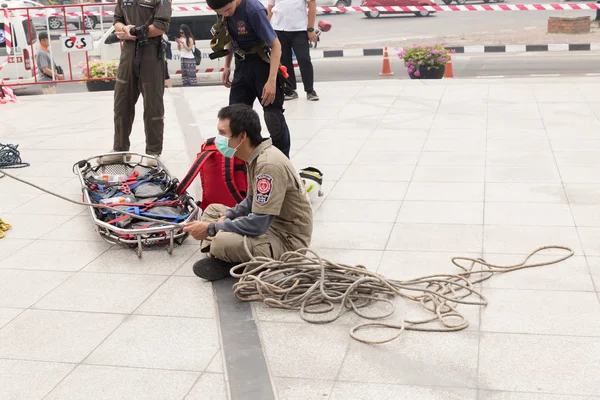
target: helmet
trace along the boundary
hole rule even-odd
[[[317,169],[313,167],[308,167],[300,170],[300,176],[306,190],[309,200],[313,200],[318,197],[323,197],[322,187],[323,179],[323,174]]]

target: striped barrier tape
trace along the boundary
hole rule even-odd
[[[426,6],[383,6],[371,7],[361,6],[339,7],[318,6],[316,11],[327,12],[357,12],[361,13],[370,11],[389,12],[408,12],[412,13],[421,11],[440,12],[471,12],[494,11],[587,11],[600,9],[600,4],[590,3],[584,4],[504,4],[462,5]],[[189,7],[183,6],[172,7],[173,11],[201,13],[214,12],[211,8],[193,6]],[[66,12],[65,15],[70,16],[93,16],[102,15],[111,16],[115,13],[111,11],[103,11],[101,12]],[[62,16],[64,13],[40,13],[30,12],[29,17]],[[26,13],[20,15],[24,17],[28,17]]]
[[[4,27],[3,31],[0,32],[3,36],[5,44],[5,48],[7,53],[6,59],[0,64],[0,72],[1,72],[8,62],[10,58],[12,47],[12,37],[10,24],[6,23]],[[18,102],[16,96],[10,87],[4,85],[4,81],[1,73],[0,76],[0,104],[14,103]],[[3,16],[6,22],[9,18],[8,12],[5,8],[2,8]]]

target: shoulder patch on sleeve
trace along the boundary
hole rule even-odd
[[[266,204],[269,200],[272,190],[273,179],[270,175],[266,174],[259,174],[256,179],[256,195],[255,201],[259,204]]]

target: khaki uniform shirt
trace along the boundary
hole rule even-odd
[[[140,26],[145,24],[152,25],[158,29],[168,32],[172,11],[171,0],[117,0],[114,15],[114,23],[119,22],[128,25]]]
[[[294,248],[309,247],[312,235],[313,226],[312,207],[308,199],[305,189],[293,164],[282,152],[272,145],[272,139],[266,139],[254,150],[247,161],[248,168],[248,193],[252,194],[253,200],[251,212],[276,216],[271,225],[273,231]]]

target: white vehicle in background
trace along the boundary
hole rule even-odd
[[[62,28],[64,25],[64,20],[63,13],[61,8],[47,8],[43,9],[29,9],[30,18],[35,27],[44,29],[48,28],[54,30]],[[9,9],[15,8],[44,7],[44,4],[30,0],[0,0],[0,4],[6,4]],[[67,25],[71,24],[77,26],[81,20],[75,16],[66,16]],[[27,15],[27,10],[17,10],[23,16]]]
[[[181,71],[180,52],[175,41],[179,36],[179,29],[182,24],[188,25],[196,41],[196,46],[202,54],[201,64],[197,66],[197,76],[198,82],[211,83],[221,82],[221,70],[224,65],[224,58],[212,60],[208,57],[211,52],[210,43],[212,37],[210,33],[211,28],[218,18],[213,11],[207,12],[196,11],[192,12],[173,10],[171,21],[167,35],[170,41],[173,58],[168,61],[168,70],[172,80],[181,80]],[[114,32],[114,26],[110,27],[100,38],[94,42],[94,49],[88,53],[88,57],[106,61],[119,60],[121,52],[121,44]],[[188,3],[179,1],[172,3],[175,8],[177,5],[206,7],[206,3],[193,2]],[[232,71],[234,66],[232,62]]]
[[[0,59],[3,63],[7,56],[7,46],[5,32],[5,26],[9,24],[12,38],[12,47],[10,56],[8,62],[0,72],[0,77],[8,84],[27,84],[35,82],[35,56],[32,49],[33,45],[37,42],[37,33],[32,23],[31,26],[31,36],[29,30],[30,22],[27,18],[16,15],[9,15],[9,20],[6,20],[3,13],[0,13]],[[20,86],[12,88],[17,92],[27,86]]]

